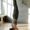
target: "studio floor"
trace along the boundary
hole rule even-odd
[[[9,30],[11,27],[12,29],[12,27],[11,23],[3,23],[5,24],[0,24],[0,30]],[[17,24],[18,30],[30,30],[30,25],[26,24]]]

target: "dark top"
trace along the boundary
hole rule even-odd
[[[1,22],[1,18],[0,16],[0,20]]]

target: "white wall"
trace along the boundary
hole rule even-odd
[[[28,7],[23,4],[22,5],[22,0],[17,0],[17,3],[19,11],[18,22],[23,23],[27,23],[28,21]]]
[[[7,15],[7,0],[1,0],[1,15]]]

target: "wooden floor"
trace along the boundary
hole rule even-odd
[[[19,30],[28,30],[28,25],[26,24],[19,24],[17,25],[18,29]]]
[[[9,28],[12,28],[11,23],[6,23],[4,24],[0,24],[0,30],[9,30]],[[26,30],[30,30],[30,26],[29,25],[29,29],[28,29],[28,25],[26,24],[17,24],[18,30]]]

